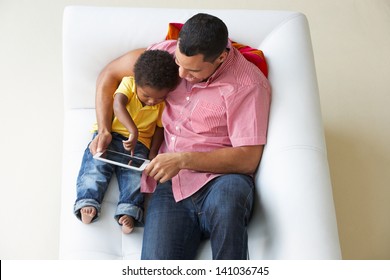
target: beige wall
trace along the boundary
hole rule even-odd
[[[2,126],[0,145],[3,149],[0,156],[8,161],[0,164],[0,259],[54,259],[58,257],[59,215],[61,172],[61,159],[63,110],[62,105],[61,35],[62,13],[65,5],[76,4],[156,7],[221,8],[283,9],[301,11],[307,15],[311,28],[321,99],[341,244],[344,259],[390,259],[390,109],[390,2],[386,0],[330,0],[326,1],[304,0],[243,0],[239,1],[223,0],[148,0],[131,1],[93,0],[85,1],[47,0],[0,0],[0,118]]]

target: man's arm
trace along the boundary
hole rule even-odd
[[[111,134],[111,129],[113,114],[113,95],[123,77],[133,75],[133,67],[139,56],[146,49],[136,49],[125,54],[109,63],[101,72],[98,77],[96,85],[96,97],[95,101],[96,109],[96,115],[98,127],[98,134],[91,143],[89,147],[92,154],[94,154],[98,151],[102,151],[107,148],[112,139]]]
[[[231,147],[219,149],[209,152],[193,152],[171,153],[165,153],[157,155],[145,169],[146,174],[163,183],[178,174],[181,169],[188,169],[203,172],[219,173],[223,174],[230,173],[253,174],[256,170],[262,156],[264,145],[259,145],[257,146],[253,146]]]

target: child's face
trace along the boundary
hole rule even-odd
[[[163,89],[161,90],[146,86],[143,87],[137,86],[137,94],[138,98],[144,106],[147,105],[147,106],[151,106],[155,105],[164,101],[169,91],[169,89]]]

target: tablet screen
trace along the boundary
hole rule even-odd
[[[107,150],[99,157],[112,161],[122,163],[122,164],[131,166],[139,168],[145,161],[141,159],[133,157],[130,155],[113,151],[109,150]]]

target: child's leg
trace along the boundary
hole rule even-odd
[[[132,223],[134,227],[134,220],[135,220],[141,223],[143,222],[143,207],[144,197],[140,190],[141,172],[136,171],[129,169],[117,167],[116,172],[120,194],[116,212],[115,214],[115,218],[123,227],[123,222],[121,221],[126,221],[126,224],[129,224],[128,218],[121,218],[127,216],[133,219]]]
[[[122,225],[122,231],[125,233],[131,232],[136,222],[143,223],[143,211],[144,195],[140,191],[140,185],[141,177],[142,173],[134,170],[118,167],[116,167],[116,174],[120,191],[120,195],[115,217],[119,224]],[[149,151],[144,145],[139,142],[138,141],[135,151],[134,155],[139,157],[146,158]]]
[[[102,201],[110,180],[115,169],[110,164],[95,160],[87,147],[84,153],[81,166],[77,180],[77,198],[74,207],[74,214],[84,223],[88,224],[97,219],[100,213],[101,205]]]

